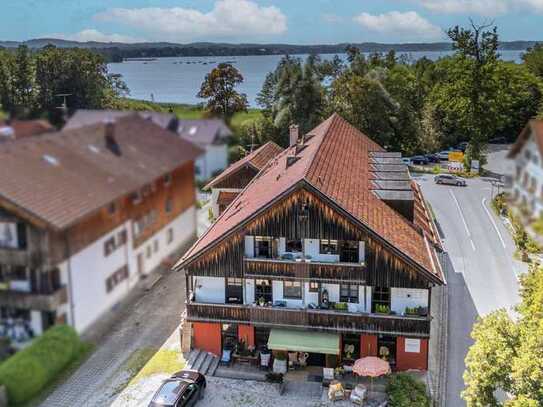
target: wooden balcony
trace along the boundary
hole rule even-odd
[[[249,305],[213,304],[189,302],[187,306],[187,319],[192,322],[201,321],[228,323],[255,324],[260,326],[302,328],[324,331],[335,331],[360,333],[396,335],[404,335],[414,337],[429,337],[430,331],[430,317],[408,317],[393,315],[386,315],[342,312],[323,310],[297,309],[248,306]]]
[[[361,284],[366,283],[366,268],[364,264],[357,263],[353,263],[306,261],[286,260],[280,259],[244,258],[245,277],[266,278],[290,278],[332,282],[345,281]]]
[[[16,308],[44,311],[54,311],[61,305],[67,303],[68,297],[67,288],[63,286],[49,293],[45,293],[23,292],[11,290],[0,290],[0,306],[4,306]]]

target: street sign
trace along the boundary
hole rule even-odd
[[[463,162],[464,160],[464,153],[460,151],[452,151],[454,152],[449,152],[448,158],[449,162]]]
[[[448,165],[448,171],[452,173],[461,172],[464,170],[464,166],[462,162],[449,162]]]
[[[477,174],[479,173],[480,169],[480,164],[479,160],[472,160],[471,163],[471,172]]]

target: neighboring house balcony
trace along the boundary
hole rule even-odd
[[[271,327],[302,328],[324,331],[336,331],[366,334],[376,334],[397,335],[426,338],[430,336],[430,326],[431,318],[427,316],[411,316],[389,315],[374,313],[352,313],[347,311],[314,309],[299,309],[280,307],[270,307],[253,305],[197,303],[190,300],[187,304],[187,320],[193,322],[203,321],[210,322],[247,324]]]
[[[42,311],[55,311],[61,305],[67,303],[68,299],[68,294],[66,286],[60,286],[55,288],[35,290],[31,290],[27,281],[15,281],[0,282],[0,306],[14,308],[35,310]]]

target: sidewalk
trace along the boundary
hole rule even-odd
[[[51,393],[41,405],[42,407],[91,406],[107,406],[112,402],[130,379],[158,349],[178,325],[180,315],[184,308],[184,294],[185,279],[184,274],[164,271],[153,273],[138,285],[121,304],[103,318],[84,335],[84,339],[96,343],[96,351],[76,371],[73,375]],[[157,281],[158,276],[163,277]]]

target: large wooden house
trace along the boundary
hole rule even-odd
[[[192,325],[192,345],[219,355],[225,342],[236,339],[256,347],[266,345],[269,349],[308,352],[309,364],[335,366],[338,362],[369,355],[385,356],[397,370],[427,369],[430,328],[430,296],[432,287],[445,284],[437,253],[440,249],[439,239],[419,188],[410,178],[400,154],[388,152],[336,114],[300,138],[295,128],[291,128],[291,147],[270,160],[225,210],[217,220],[176,265],[176,270],[186,270],[188,306],[185,320]]]
[[[196,239],[196,224],[194,162],[202,150],[159,126],[134,114],[111,121],[0,143],[0,336],[9,336],[17,345],[57,323],[68,323],[80,332],[89,328],[100,316],[118,303],[136,284],[169,257]]]

